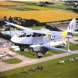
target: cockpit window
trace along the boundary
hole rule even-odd
[[[23,34],[18,37],[25,37],[26,35],[26,33]]]
[[[20,35],[18,36],[20,37],[31,37],[33,35],[24,33]]]
[[[38,37],[45,36],[45,34],[43,34],[35,33],[31,34],[22,33],[17,36],[22,37]]]
[[[31,35],[26,35],[26,37],[31,37]]]
[[[34,37],[38,37],[45,36],[45,34],[41,34],[35,33],[31,36]]]

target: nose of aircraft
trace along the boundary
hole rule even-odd
[[[20,39],[16,36],[18,35],[14,35],[11,39],[12,42],[15,43],[19,43],[20,41]]]
[[[11,40],[13,43],[20,44],[24,44],[27,45],[25,44],[29,45],[32,44],[32,37],[19,37],[16,35],[12,37]]]

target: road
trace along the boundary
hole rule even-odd
[[[12,69],[20,68],[20,67],[29,66],[29,65],[33,65],[33,64],[41,63],[46,61],[53,60],[53,59],[61,58],[62,57],[68,56],[72,54],[69,54],[70,53],[54,54],[55,55],[49,56],[50,57],[40,58],[40,59],[33,59],[14,53],[16,54],[15,58],[18,58],[21,59],[22,61],[21,63],[18,63],[18,64],[7,64],[3,62],[0,62],[0,72],[3,72],[4,71],[12,70]],[[2,49],[5,51],[6,50],[6,52],[9,52],[9,49],[7,48]],[[13,54],[14,52],[12,52]],[[10,51],[11,52],[11,51]]]

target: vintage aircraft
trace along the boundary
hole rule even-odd
[[[36,52],[37,52],[38,57],[44,56],[42,55],[45,54],[48,50],[49,49],[60,51],[65,52],[73,53],[78,54],[77,52],[72,52],[69,48],[69,37],[70,39],[75,32],[76,23],[76,19],[75,18],[73,19],[72,20],[68,26],[67,30],[59,32],[60,31],[50,31],[40,30],[36,30],[30,29],[26,27],[20,26],[19,25],[7,22],[5,23],[8,25],[21,29],[22,34],[19,33],[19,34],[14,35],[11,39],[11,41],[17,45],[19,45],[21,51],[24,51],[25,48],[29,48]],[[52,43],[53,42],[62,38],[63,38],[66,37],[68,38],[68,49],[66,50],[58,48],[55,47],[51,45]]]

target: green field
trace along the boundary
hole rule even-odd
[[[17,51],[16,53],[20,54],[27,57],[37,59],[38,57],[37,58],[37,53],[35,52],[31,52],[33,51],[26,49],[28,50],[23,51],[25,52]],[[48,53],[44,55],[42,56],[45,57],[53,55],[52,53]],[[14,50],[10,49],[10,50],[16,52]]]
[[[9,59],[2,62],[4,62],[10,64],[16,64],[22,62],[21,60],[17,58],[12,58],[14,59]]]
[[[24,11],[37,10],[51,10],[51,8],[45,7],[37,6],[37,3],[32,2],[26,3],[28,2],[16,2],[14,3],[19,3],[19,7],[18,5],[12,5],[14,6],[8,5],[9,6],[5,5],[6,6],[2,5],[0,7],[6,8],[9,12],[9,10],[20,11]]]
[[[75,62],[71,62],[70,63],[69,58],[73,58],[78,57],[78,55],[73,55],[66,57],[54,60],[42,63],[30,66],[20,68],[12,70],[5,72],[0,73],[0,76],[7,76],[9,78],[78,78],[78,60],[73,61]],[[43,70],[37,70],[34,72],[32,71],[28,71],[30,68],[31,69],[33,67],[39,66],[37,65],[43,66]],[[59,59],[60,60],[64,60],[65,62],[65,64],[58,64]],[[24,70],[27,70],[29,74],[22,73],[20,73]]]
[[[78,50],[78,44],[74,44],[70,43],[70,49],[71,51]],[[66,49],[67,49],[67,47],[63,48]]]
[[[58,9],[71,10],[78,9],[78,7],[74,7],[65,5],[66,4],[61,2],[57,3],[57,2],[53,4],[49,4],[37,2],[22,2],[18,1],[14,3],[19,3],[19,7],[18,5],[13,6],[15,5],[11,6],[9,5],[8,7],[6,3],[5,7],[4,5],[0,7],[3,7],[17,11],[23,11],[36,10],[49,10]]]
[[[39,29],[45,28],[45,25],[41,26],[38,26],[28,27],[35,30],[41,30]]]
[[[54,8],[65,9],[72,8],[69,6],[67,6],[63,4],[59,4],[55,3],[57,4],[49,5],[46,7]]]
[[[51,8],[42,7],[34,5],[24,5],[26,6],[22,6],[22,8],[27,9],[27,8],[33,10],[51,10]]]

